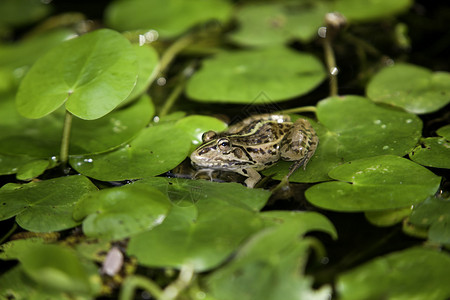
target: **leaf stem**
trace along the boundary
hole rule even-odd
[[[60,152],[60,162],[63,168],[67,165],[69,153],[69,149],[70,135],[71,128],[73,116],[70,112],[66,110],[66,112],[64,122]]]
[[[327,68],[328,77],[329,77],[330,96],[337,96],[338,94],[338,84],[337,79],[338,69],[336,65],[334,50],[333,50],[330,38],[325,38],[323,42],[324,52]]]
[[[161,299],[162,291],[158,285],[151,280],[145,277],[137,275],[131,275],[126,278],[124,282],[120,291],[119,300],[133,300],[134,292],[137,288],[141,288],[147,291],[154,297],[157,299]]]
[[[14,223],[10,230],[0,239],[0,244],[1,244],[9,238],[14,232],[17,228],[17,223]]]
[[[173,60],[179,52],[180,52],[190,44],[194,41],[192,35],[185,35],[170,45],[161,57],[159,69],[160,73],[163,73]]]
[[[194,270],[193,266],[189,265],[183,265],[181,268],[178,278],[172,283],[167,286],[164,290],[161,296],[158,300],[173,300],[177,298],[181,292],[187,288],[192,281],[194,277]]]
[[[311,112],[316,113],[317,109],[315,106],[303,106],[305,107],[300,107],[289,109],[284,110],[280,111],[280,113],[285,114],[300,113],[307,112]]]
[[[160,117],[166,116],[182,92],[184,88],[185,84],[185,80],[181,80],[183,81],[179,83],[178,84],[172,92],[171,92],[160,111],[159,116]]]

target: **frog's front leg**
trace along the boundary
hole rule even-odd
[[[254,169],[250,168],[247,168],[243,169],[236,172],[238,173],[247,177],[248,177],[244,182],[248,188],[252,188],[258,183],[261,178],[261,175]]]
[[[281,142],[280,149],[281,159],[289,161],[296,161],[291,166],[287,175],[288,177],[301,166],[305,169],[307,164],[311,158],[313,156],[318,145],[319,140],[314,129],[308,121],[304,119],[297,119],[295,122],[289,132],[285,136]]]

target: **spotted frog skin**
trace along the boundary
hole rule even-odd
[[[289,170],[288,177],[301,166],[305,169],[308,162],[313,155],[318,145],[318,138],[311,124],[306,119],[298,119],[293,123],[288,115],[264,114],[247,118],[236,124],[229,127],[226,131],[219,133],[212,131],[205,132],[202,137],[203,143],[191,154],[190,159],[195,168],[232,171],[248,177],[244,183],[252,189],[262,177],[258,172],[276,163],[281,159],[295,162]]]

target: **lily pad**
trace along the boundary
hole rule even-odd
[[[202,142],[202,137],[203,133],[212,130],[218,132],[223,131],[228,126],[223,122],[216,118],[207,116],[195,115],[191,115],[182,119],[181,119],[175,123],[175,126],[183,130],[191,136],[192,145],[191,148],[191,152],[197,148]]]
[[[255,206],[255,201],[248,201],[248,205],[243,195],[248,194],[260,195],[262,201],[267,201],[268,193],[264,191],[251,190],[247,193],[238,190],[235,197],[230,197],[231,201],[227,201],[228,197],[223,189],[220,196],[218,185],[205,184],[205,194],[201,189],[201,181],[197,193],[186,193],[187,181],[165,181],[165,187],[161,186],[162,180],[149,180],[150,185],[155,182],[158,189],[165,188],[166,192],[170,197],[172,202],[177,203],[172,209],[164,222],[151,230],[132,236],[128,245],[127,254],[136,256],[139,264],[152,267],[167,267],[180,268],[184,265],[190,265],[197,271],[205,271],[217,266],[230,256],[247,237],[262,227],[262,221],[254,210],[247,206]],[[233,201],[239,194],[244,204]],[[235,188],[236,184],[229,186]]]
[[[6,155],[0,154],[0,175],[6,175],[13,174],[17,173],[20,167],[25,165],[35,160],[35,158],[26,156],[18,156]]]
[[[401,208],[422,202],[429,196],[434,194],[438,190],[441,178],[437,176],[427,169],[415,163],[400,157],[389,155],[385,155],[350,161],[339,166],[330,171],[329,176],[337,181],[321,183],[313,186],[306,191],[305,195],[308,201],[319,207],[336,211],[365,211]]]
[[[65,103],[65,108],[74,115],[80,118],[90,120],[99,118],[110,112],[130,94],[135,85],[137,76],[136,56],[134,50],[128,40],[118,33],[108,29],[101,29],[84,35],[78,38],[67,41],[57,46],[38,59],[22,81],[17,94],[17,106],[20,113],[29,118],[40,118],[56,110]]]
[[[232,41],[245,46],[267,46],[285,44],[297,39],[304,42],[308,42],[317,37],[317,31],[323,22],[327,9],[324,3],[317,1],[309,3],[267,3],[247,4],[238,9],[236,13],[236,18],[239,25],[238,30],[229,35]]]
[[[260,104],[268,101],[258,96],[264,92],[272,102],[276,102],[285,100],[308,93],[320,84],[325,77],[325,71],[320,61],[312,55],[295,51],[284,47],[263,49],[228,52],[222,52],[211,58],[204,61],[201,69],[192,76],[188,82],[186,91],[188,96],[195,100],[205,102],[240,103]]]
[[[44,243],[46,241],[42,238],[38,237],[37,237],[32,238],[15,240],[10,241],[1,245],[0,246],[0,259],[5,260],[9,260],[18,259],[18,258],[22,253],[27,248],[31,245],[40,244]]]
[[[309,252],[309,243],[298,236],[304,233],[301,227],[296,226],[296,222],[288,222],[281,225],[270,227],[255,234],[246,243],[237,253],[232,261],[209,276],[206,281],[209,290],[215,298],[224,300],[239,299],[265,299],[269,300],[282,299],[330,299],[331,288],[327,286],[317,290],[312,289],[312,279],[300,273],[305,267]],[[301,219],[303,215],[299,214],[295,216]]]
[[[447,253],[423,248],[411,248],[404,251],[393,253],[383,257],[378,258],[344,274],[339,277],[337,283],[337,291],[339,299],[346,300],[375,299],[396,299],[400,300],[417,299],[438,300],[450,298],[450,285],[447,284],[450,280],[450,274],[448,271],[450,267],[450,258]]]
[[[189,152],[191,141],[184,131],[169,123],[149,127],[141,131],[139,135],[128,144],[116,150],[107,153],[82,156],[71,156],[70,163],[72,167],[82,174],[99,180],[108,181],[118,181],[130,179],[136,179],[158,175],[168,171],[175,167],[185,159]]]
[[[328,172],[341,163],[356,159],[387,154],[403,156],[410,152],[416,145],[421,136],[422,122],[416,115],[387,107],[377,105],[365,98],[357,96],[347,96],[343,97],[333,97],[320,101],[317,106],[317,116],[319,123],[311,122],[319,138],[319,145],[314,155],[306,167],[306,170],[298,169],[290,178],[291,182],[316,182],[329,180]],[[263,172],[266,176],[274,174],[274,178],[280,180],[288,173],[289,166],[293,163],[281,162],[279,164]]]
[[[194,204],[200,201],[208,201],[204,199],[214,199],[218,201],[222,201],[238,207],[249,209],[256,211],[262,209],[267,202],[271,194],[269,191],[260,189],[249,189],[238,183],[220,183],[203,180],[196,180],[176,178],[168,178],[154,177],[140,180],[134,183],[147,185],[158,189],[170,198],[173,203],[180,206]]]
[[[62,230],[74,227],[79,224],[72,217],[74,206],[81,196],[97,189],[90,180],[83,176],[68,176],[42,181],[29,183],[13,189],[8,189],[4,186],[0,191],[0,201],[1,205],[0,220],[5,220],[10,218],[16,216],[16,221],[21,227],[30,231],[42,232],[46,232]]]
[[[73,216],[75,220],[80,221],[84,218],[83,225],[83,232],[89,237],[99,237],[106,239],[118,240],[143,231],[148,230],[160,224],[165,218],[171,206],[171,204],[167,197],[155,189],[147,186],[139,185],[127,185],[122,187],[105,189],[98,192],[90,193],[83,197],[76,205],[73,212]]]
[[[445,168],[450,169],[450,125],[442,127],[435,132],[443,137],[436,137],[426,138],[422,139],[420,143],[409,155],[412,160],[420,164],[431,167],[441,168]]]
[[[144,95],[135,103],[114,111],[99,119],[90,121],[73,118],[70,140],[70,154],[98,153],[107,151],[117,147],[129,140],[148,124],[154,112],[154,108],[148,96]],[[26,119],[18,114],[12,99],[0,102],[0,149],[0,153],[12,155],[25,155],[40,158],[48,158],[59,154],[64,116],[64,111],[60,109],[53,113],[37,120]]]
[[[212,20],[217,20],[223,22],[227,21],[231,12],[231,5],[228,1],[222,0],[199,0],[195,1],[173,0],[166,0],[162,6],[159,0],[123,0],[121,1],[115,1],[106,9],[106,23],[113,28],[123,31],[127,30],[144,29],[152,29],[157,31],[162,38],[172,38],[177,36],[188,30],[191,27]]]
[[[330,11],[336,11],[344,15],[347,20],[356,22],[371,21],[378,19],[382,19],[399,14],[408,10],[408,8],[412,5],[413,1],[411,0],[400,0],[396,1],[384,0],[370,1],[348,0],[338,0],[330,7]]]
[[[392,226],[401,222],[411,214],[411,207],[404,207],[406,208],[401,208],[389,210],[373,211],[369,211],[365,212],[365,216],[368,221],[372,224],[381,227]]]
[[[415,207],[411,214],[409,221],[412,224],[419,227],[424,227],[428,229],[428,237],[430,241],[442,244],[446,244],[450,245],[450,203],[449,199],[430,197],[416,207]]]
[[[400,107],[410,112],[417,114],[422,114],[436,111],[450,103],[450,73],[446,72],[434,72],[425,68],[409,64],[399,64],[383,69],[373,77],[367,87],[366,93],[369,98],[376,102],[385,103]]]

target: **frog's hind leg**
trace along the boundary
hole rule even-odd
[[[309,161],[314,154],[318,144],[318,138],[315,131],[309,122],[304,119],[297,119],[289,133],[285,136],[281,142],[280,149],[281,159],[289,161],[295,161],[290,168],[287,177],[288,177],[300,167],[303,166],[304,170]]]

